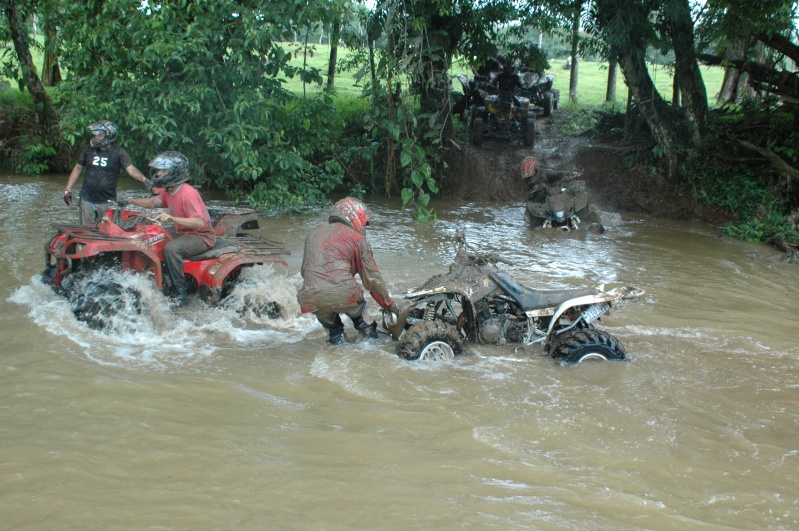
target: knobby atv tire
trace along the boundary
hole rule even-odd
[[[525,122],[524,129],[523,144],[526,146],[534,146],[535,135],[536,121],[535,117],[527,117]]]
[[[548,92],[544,95],[543,116],[548,117],[552,115],[553,111],[555,108],[555,100],[554,96],[552,92]]]
[[[612,335],[604,331],[595,329],[583,329],[572,334],[559,343],[555,348],[552,354],[552,358],[559,359],[563,365],[571,365],[590,360],[596,360],[605,361],[610,360],[619,361],[627,359],[627,353],[620,341]]]
[[[439,321],[427,321],[411,326],[403,335],[397,347],[398,356],[407,360],[432,359],[447,359],[463,354],[463,343],[455,327],[449,324]]]
[[[104,281],[96,282],[92,281],[87,283],[82,292],[71,297],[73,309],[73,313],[78,320],[86,323],[91,329],[100,331],[113,329],[117,316],[125,312],[142,313],[141,294],[136,290],[111,281]],[[136,328],[130,325],[127,331],[134,332]],[[125,299],[130,300],[130,307],[125,306]]]

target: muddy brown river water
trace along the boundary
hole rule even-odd
[[[295,314],[304,234],[324,218],[316,215],[263,218],[258,233],[287,244],[289,266],[253,270],[250,290],[270,293],[288,307],[289,317],[272,321],[195,303],[177,315],[156,305],[146,316],[130,315],[132,326],[102,334],[74,320],[68,304],[40,282],[44,243],[52,234],[51,223],[78,218],[60,199],[66,175],[32,179],[0,175],[0,228],[4,234],[0,273],[0,529],[453,529],[795,529],[799,527],[799,267],[781,263],[776,250],[719,237],[707,226],[622,214],[607,215],[609,230],[603,235],[532,231],[525,223],[521,204],[435,203],[438,221],[416,224],[393,201],[371,200],[376,216],[369,233],[377,260],[395,295],[445,270],[454,253],[452,235],[463,228],[471,245],[494,250],[513,264],[505,268],[526,285],[552,288],[603,283],[631,284],[646,289],[646,297],[603,318],[603,327],[624,341],[631,361],[562,367],[535,351],[518,351],[509,346],[468,346],[466,355],[451,362],[413,363],[396,358],[391,342],[330,347],[315,319]],[[139,288],[157,304],[160,296],[143,283]],[[135,190],[133,181],[124,181],[121,189]]]

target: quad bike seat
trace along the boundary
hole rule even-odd
[[[236,241],[219,238],[217,238],[215,245],[210,249],[198,255],[193,256],[189,259],[192,261],[198,261],[218,258],[224,254],[237,252],[241,250],[240,246]]]
[[[538,290],[530,288],[518,283],[506,273],[502,272],[491,272],[490,276],[503,290],[519,304],[524,311],[535,310],[557,306],[563,302],[577,297],[596,294],[598,292],[593,288],[581,288],[558,290]]]

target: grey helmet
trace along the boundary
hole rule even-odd
[[[164,188],[170,188],[190,180],[189,167],[189,160],[182,154],[175,151],[165,151],[150,161],[149,165],[156,172],[160,170],[167,170],[167,174],[160,177],[152,176],[153,187]]]
[[[109,145],[114,143],[117,139],[117,127],[110,121],[106,120],[102,120],[87,126],[87,130],[91,133],[92,137],[102,135],[102,138],[98,139],[92,138],[90,141],[90,145],[95,148]]]

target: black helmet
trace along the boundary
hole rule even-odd
[[[156,171],[167,170],[167,174],[156,178],[154,174],[152,179],[154,187],[165,188],[170,188],[190,180],[189,167],[189,160],[182,154],[175,151],[166,151],[156,156],[148,165]]]
[[[100,147],[112,144],[117,140],[117,128],[113,123],[107,120],[102,120],[87,126],[87,130],[94,136],[103,135],[100,139],[91,138],[90,142],[91,147]]]

